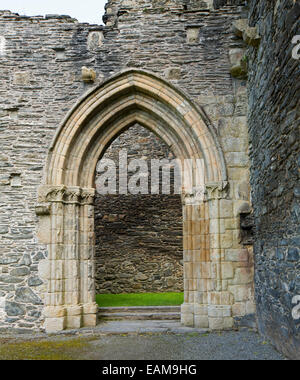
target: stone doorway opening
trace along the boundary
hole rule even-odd
[[[45,329],[50,333],[68,328],[79,328],[85,326],[95,326],[98,308],[95,302],[95,221],[94,216],[95,176],[98,160],[120,132],[138,124],[150,130],[158,136],[169,146],[180,161],[194,162],[200,160],[203,165],[190,172],[188,188],[182,187],[183,223],[184,302],[181,308],[181,321],[184,325],[214,329],[231,328],[234,323],[234,316],[245,316],[248,303],[253,304],[249,295],[253,282],[253,264],[249,261],[248,252],[243,251],[240,242],[239,213],[241,202],[235,198],[228,177],[225,158],[217,135],[205,112],[176,87],[153,74],[139,70],[132,69],[116,75],[80,99],[61,125],[49,150],[43,183],[39,190],[38,203],[36,210],[39,220],[39,242],[47,245],[48,259],[39,264],[39,274],[45,281],[44,291],[40,295],[44,304]]]
[[[112,142],[97,165],[96,180],[96,189],[97,191],[97,181],[103,172],[102,160],[111,160],[116,163],[117,175],[120,176],[118,164],[120,152],[126,150],[128,166],[132,160],[141,159],[145,161],[149,171],[141,174],[147,176],[149,194],[120,194],[117,179],[116,194],[101,194],[96,191],[95,200],[95,284],[96,294],[153,293],[184,292],[183,277],[183,249],[182,202],[180,194],[174,194],[174,170],[170,167],[170,194],[162,194],[162,170],[160,170],[159,187],[159,194],[151,194],[151,161],[156,160],[166,160],[170,162],[175,159],[174,154],[166,144],[152,132],[140,125],[136,124],[123,132]],[[136,173],[128,172],[129,177]]]

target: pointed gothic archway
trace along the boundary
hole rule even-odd
[[[222,265],[221,258],[223,241],[220,237],[222,230],[220,201],[227,196],[227,178],[225,160],[214,130],[203,112],[183,93],[170,84],[150,73],[137,70],[129,70],[112,78],[92,91],[77,103],[60,127],[50,148],[43,183],[39,190],[37,213],[40,217],[39,236],[40,242],[48,245],[48,260],[40,264],[40,274],[47,282],[47,291],[41,295],[44,302],[45,329],[49,332],[95,325],[97,308],[94,289],[94,178],[97,162],[113,139],[124,129],[137,123],[149,129],[165,141],[179,159],[201,159],[203,163],[203,173],[193,173],[191,191],[183,194],[184,236],[184,286],[185,300],[182,306],[182,323],[188,326],[218,328],[233,326],[233,320],[231,311],[232,295],[227,290],[222,288]],[[204,184],[205,191],[200,190]]]

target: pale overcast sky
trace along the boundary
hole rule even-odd
[[[106,0],[56,0],[0,0],[0,10],[10,10],[16,13],[29,16],[51,14],[62,14],[69,15],[81,22],[86,22],[98,24],[102,24],[102,16],[104,12],[104,7]]]

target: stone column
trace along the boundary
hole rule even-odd
[[[88,327],[92,327],[96,325],[97,313],[98,306],[95,302],[95,244],[94,221],[94,201],[95,189],[83,189],[82,192],[81,215],[80,220],[82,221],[80,231],[81,236],[80,243],[80,265],[81,289],[80,302],[82,306],[83,326]]]
[[[48,209],[47,213],[38,213],[40,217],[39,236],[41,243],[46,243],[48,247],[48,259],[39,264],[40,276],[47,281],[47,294],[41,295],[44,301],[45,328],[47,332],[54,332],[69,328],[79,328],[85,326],[95,326],[97,307],[95,302],[93,270],[94,266],[93,207],[94,189],[82,189],[78,187],[52,186],[43,186],[39,192],[39,202],[43,202],[37,208],[37,210]]]
[[[232,262],[226,262],[225,257],[225,249],[232,246],[234,237],[232,231],[225,228],[225,218],[232,218],[233,210],[233,201],[226,199],[228,194],[228,183],[208,183],[206,186],[206,202],[208,210],[209,222],[210,267],[211,278],[207,284],[208,290],[207,307],[208,325],[210,329],[221,329],[233,327],[232,309],[233,301],[233,296],[228,290],[228,279],[233,277],[234,270]]]
[[[209,228],[208,211],[207,206],[204,201],[204,188],[198,187],[193,189],[192,193],[185,196],[183,204],[183,221],[184,231],[183,235],[184,243],[184,303],[181,308],[181,322],[186,326],[195,326],[208,327],[207,313],[203,312],[207,303],[207,284],[210,278],[209,261]]]
[[[229,328],[233,326],[232,310],[233,296],[228,290],[228,279],[234,276],[234,263],[225,261],[225,249],[232,246],[234,238],[233,232],[225,229],[225,217],[232,217],[233,211],[233,200],[227,200],[227,183],[221,183],[210,183],[205,185],[205,194],[195,188],[192,195],[185,196],[184,207],[184,275],[185,299],[182,308],[181,320],[184,325],[202,328],[219,329]]]

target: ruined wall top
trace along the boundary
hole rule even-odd
[[[132,10],[141,9],[146,12],[152,10],[173,9],[178,9],[182,10],[206,8],[213,3],[213,0],[108,0],[106,5],[106,9],[109,14],[109,10],[122,9]]]
[[[209,11],[225,6],[231,6],[244,5],[246,0],[108,0],[105,9],[105,14],[103,18],[104,23],[108,26],[114,25],[117,18],[125,14],[141,12],[145,15],[149,13],[153,14],[157,13],[172,12],[186,12]]]
[[[12,20],[29,20],[38,22],[41,21],[46,21],[48,22],[52,20],[55,22],[69,22],[67,23],[74,22],[78,22],[76,19],[71,17],[72,16],[64,15],[52,14],[48,14],[45,16],[39,15],[35,16],[31,16],[21,15],[17,13],[15,13],[9,10],[1,10],[0,8],[0,19],[6,19],[7,21]]]
[[[208,8],[217,8],[221,6],[230,5],[244,5],[246,0],[108,0],[106,6],[107,9],[112,8],[110,9],[116,8],[120,9],[121,8],[133,9],[144,8],[149,10],[166,8],[167,9],[178,9],[190,11]]]
[[[108,27],[114,27],[119,17],[127,14],[140,13],[144,16],[148,14],[158,14],[170,12],[173,13],[206,12],[207,12],[219,9],[226,6],[232,6],[245,5],[246,1],[244,0],[107,0],[105,7],[105,13],[103,17],[103,22]],[[0,19],[13,20],[28,20],[35,23],[46,22],[60,23],[89,24],[87,23],[79,23],[78,20],[68,15],[51,14],[32,16],[21,15],[9,10],[0,10]],[[99,18],[99,25],[100,23],[100,16]]]

